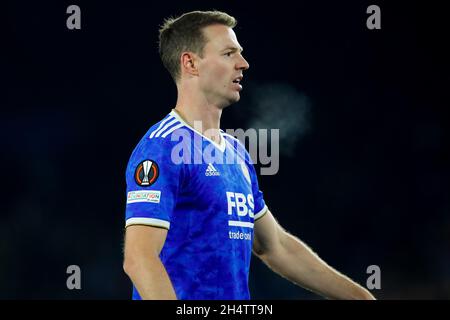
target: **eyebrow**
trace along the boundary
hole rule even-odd
[[[231,50],[233,52],[240,51],[242,53],[244,49],[242,47],[238,48],[233,46],[229,46],[222,50],[222,52],[229,50]]]

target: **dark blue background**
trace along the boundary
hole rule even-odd
[[[307,97],[310,104],[307,120],[308,131],[298,127],[299,134],[281,156],[278,175],[260,177],[260,186],[273,213],[285,228],[305,241],[327,262],[365,286],[368,275],[365,269],[370,265],[380,265],[382,289],[373,292],[380,299],[441,299],[450,297],[450,226],[449,78],[448,21],[443,6],[407,1],[393,3],[373,2],[299,1],[295,3],[235,1],[195,2],[187,1],[141,2],[115,1],[77,2],[6,1],[1,4],[1,116],[0,120],[1,140],[2,198],[0,210],[0,298],[7,299],[130,299],[132,285],[122,270],[122,253],[125,198],[125,167],[132,149],[151,125],[169,112],[176,102],[176,89],[160,61],[157,50],[158,27],[166,17],[197,9],[222,9],[238,19],[237,36],[251,67],[245,76],[241,102],[224,111],[222,128],[248,128],[255,114],[250,95],[262,87],[286,86]],[[252,297],[266,299],[315,299],[319,297],[287,282],[254,259],[250,281]],[[80,265],[82,272],[82,291],[66,289],[66,267],[73,264]],[[368,30],[366,9],[371,3],[381,6],[382,30]],[[66,9],[71,3],[81,6],[81,30],[68,30]],[[268,111],[284,120],[296,114],[295,106],[286,109],[274,103]]]

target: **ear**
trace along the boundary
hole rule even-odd
[[[198,75],[197,60],[198,62],[197,57],[194,53],[190,52],[183,52],[181,56],[180,62],[181,64],[182,74],[184,70],[184,72],[190,75]]]

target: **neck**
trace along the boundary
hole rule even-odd
[[[192,94],[188,95],[183,95],[182,92],[190,92],[186,90],[179,90],[177,103],[174,109],[183,119],[186,122],[192,127],[211,140],[219,144],[221,139],[220,132],[220,120],[222,112],[222,109],[216,105],[210,103],[203,97],[196,97]]]

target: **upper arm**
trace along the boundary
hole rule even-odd
[[[183,179],[182,168],[184,167],[180,164],[175,164],[171,159],[171,143],[170,138],[155,138],[151,139],[147,137],[140,142],[133,152],[128,162],[126,170],[126,201],[125,214],[126,226],[135,225],[146,225],[170,229],[171,217],[175,207],[177,198]]]
[[[259,219],[255,221],[254,229],[253,251],[257,256],[261,256],[272,252],[276,252],[282,244],[282,239],[284,232],[283,228],[281,227],[273,216],[271,212],[267,208],[267,213],[265,214]]]
[[[125,261],[132,262],[138,257],[145,256],[145,257],[154,256],[158,257],[164,245],[167,235],[168,230],[167,229],[149,226],[139,225],[131,225],[126,228],[125,236],[124,253]]]

